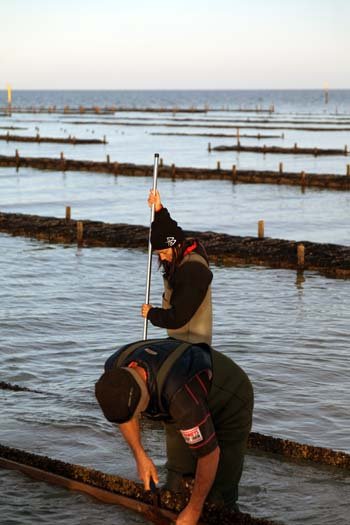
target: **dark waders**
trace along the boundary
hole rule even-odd
[[[209,398],[209,408],[214,424],[220,449],[220,459],[217,474],[211,491],[208,497],[209,500],[233,510],[239,510],[236,502],[238,498],[238,485],[242,472],[245,449],[252,422],[253,402],[253,390],[249,378],[242,369],[223,354],[213,350],[213,380]],[[167,467],[168,471],[167,480],[167,488],[176,492],[180,492],[184,490],[183,478],[187,476],[194,477],[196,468],[196,460],[192,455],[182,436],[173,424],[166,423]]]

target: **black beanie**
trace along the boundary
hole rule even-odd
[[[118,423],[123,423],[129,421],[133,416],[138,406],[141,396],[141,390],[133,376],[126,368],[117,368],[104,373],[95,385],[95,395],[105,416],[108,421]]]
[[[166,208],[163,208],[155,214],[155,218],[151,226],[151,242],[153,250],[161,250],[173,247],[182,242],[185,238],[183,230],[178,225],[176,221],[171,218],[169,213]]]

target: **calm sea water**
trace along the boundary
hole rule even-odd
[[[0,239],[0,324],[1,328],[0,380],[56,393],[56,397],[0,390],[1,415],[0,443],[137,479],[132,459],[117,430],[104,420],[94,400],[93,387],[105,360],[116,347],[141,337],[143,324],[139,311],[144,295],[147,255],[142,250],[90,249],[53,245],[1,234]],[[292,271],[250,267],[233,268],[213,267],[214,346],[233,358],[246,370],[254,383],[256,398],[254,430],[270,435],[350,452],[349,431],[350,384],[349,361],[350,285],[348,281],[327,279],[311,272],[298,276]],[[265,218],[268,236],[348,243],[349,201],[347,193],[316,191],[270,186],[232,185],[224,181],[161,181],[160,189],[167,205],[185,228],[218,231],[255,236],[257,219]],[[150,214],[145,202],[150,180],[77,173],[44,173],[33,170],[0,169],[0,210],[63,216],[65,205],[73,205],[73,217],[147,225]],[[335,525],[348,523],[349,475],[336,469],[287,463],[249,453],[242,481],[240,500],[242,510],[290,524]],[[144,523],[143,519],[119,508],[95,503],[89,497],[29,480],[20,474],[0,470],[0,524],[115,524]],[[85,93],[20,92],[21,104],[112,104],[112,97],[121,97],[123,104],[154,105],[184,105],[208,103],[212,105],[272,103],[280,100],[281,111],[323,113],[322,92],[249,92],[205,92],[136,92],[129,94],[103,92]],[[69,148],[69,154],[78,158],[102,158],[108,152],[117,159],[151,163],[159,139],[135,127],[133,131],[115,132],[116,139],[108,146]],[[170,153],[188,165],[204,165],[214,161],[201,151],[195,138],[163,138]],[[146,445],[164,478],[164,441],[161,429],[146,425],[143,433]],[[57,117],[21,116],[31,135],[35,130],[34,117],[46,122],[38,124],[50,135],[69,133]],[[23,150],[27,155],[59,155],[60,146],[27,144]],[[151,301],[160,304],[161,277],[154,266]],[[349,112],[349,92],[337,92],[337,108]],[[100,134],[100,126],[79,127],[79,134]],[[149,337],[165,335],[163,331],[150,326]],[[0,154],[17,146],[0,143]],[[247,162],[259,166],[262,160],[254,155]],[[298,160],[290,158],[291,167]],[[10,120],[2,118],[0,126]],[[334,169],[341,163],[335,160]]]
[[[265,219],[265,234],[270,237],[338,243],[350,245],[349,221],[350,197],[348,193],[313,189],[302,192],[300,188],[274,185],[233,185],[228,181],[172,181],[168,179],[161,179],[158,184],[162,197],[174,216],[186,229],[219,231],[235,235],[257,236],[257,221]],[[73,218],[148,225],[149,213],[146,200],[152,182],[147,178],[139,178],[132,180],[128,177],[76,172],[42,172],[30,169],[21,169],[17,174],[15,169],[0,168],[0,210],[8,212],[18,212],[50,216],[65,217],[65,206],[71,205]],[[220,208],[221,213],[208,213],[213,208]]]

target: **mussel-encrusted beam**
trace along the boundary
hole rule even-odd
[[[243,152],[253,152],[265,154],[267,153],[274,154],[283,154],[323,156],[347,156],[348,154],[347,148],[340,149],[332,148],[309,148],[297,146],[293,147],[265,146],[245,146],[239,144],[235,145],[221,145],[213,147],[211,151],[217,151],[228,152],[232,151]]]
[[[13,135],[7,134],[5,135],[0,135],[0,141],[13,142],[18,142],[51,143],[58,143],[78,145],[82,145],[87,144],[87,145],[96,144],[105,144],[105,141],[101,139],[82,139],[74,137],[44,137],[39,135],[35,136]]]
[[[266,238],[232,236],[224,233],[187,231],[186,235],[197,237],[204,242],[211,260],[216,263],[227,265],[249,264],[278,268],[302,270],[313,270],[330,277],[350,278],[350,247],[333,244],[325,244],[302,241],[305,252],[304,261],[302,266],[298,260],[298,243],[294,241]],[[16,236],[23,236],[56,243],[77,243],[77,221],[32,215],[5,213],[0,213],[0,231]],[[147,227],[124,224],[114,224],[92,221],[84,221],[83,236],[83,245],[89,246],[136,248],[147,248],[148,231]]]
[[[18,449],[0,445],[0,466],[6,467],[6,460],[25,465],[66,478],[117,494],[152,505],[153,501],[152,494],[144,490],[140,484],[134,482],[115,475],[108,474],[92,469],[75,464],[71,464],[44,456],[34,454]],[[213,505],[206,504],[203,514],[203,523],[216,525],[275,525],[271,521],[260,518],[254,518],[248,514],[240,513],[232,513]],[[159,490],[159,499],[160,507],[177,513],[182,509],[186,502],[181,498],[170,491]],[[38,479],[38,472],[35,477]]]
[[[320,464],[329,465],[347,470],[350,470],[350,454],[344,452],[316,446],[298,443],[294,441],[284,439],[253,432],[249,435],[248,446],[249,449],[257,450],[282,456],[288,459],[297,460],[305,460]]]
[[[300,173],[275,171],[239,170],[235,168],[230,170],[218,168],[219,169],[198,168],[170,166],[162,165],[157,172],[159,177],[175,179],[216,180],[228,180],[235,182],[265,184],[280,184],[307,187],[316,187],[325,189],[350,190],[350,177],[345,175]],[[153,173],[153,166],[139,165],[128,163],[87,161],[62,158],[48,158],[13,156],[0,155],[0,167],[29,167],[42,170],[65,171],[84,171],[96,173],[101,172],[116,175],[151,177]]]

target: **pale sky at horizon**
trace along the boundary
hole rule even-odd
[[[0,89],[4,89],[8,83],[15,89],[286,89],[321,89],[327,84],[330,89],[350,89],[350,40],[347,34],[350,17],[350,0],[220,0],[176,0],[172,2],[156,0],[98,0],[1,0]]]

